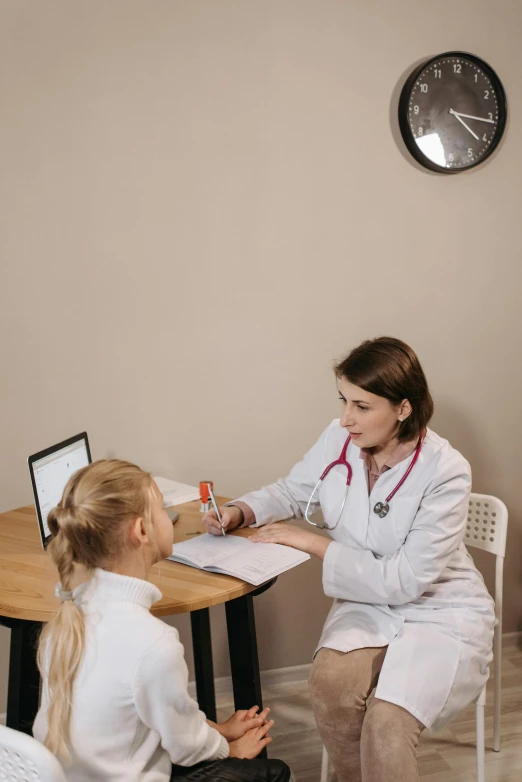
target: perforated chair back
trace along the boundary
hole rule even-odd
[[[507,508],[501,500],[493,496],[471,493],[469,501],[466,529],[464,541],[466,546],[470,546],[478,548],[502,557],[505,556],[508,516]]]
[[[61,765],[48,749],[35,739],[28,735],[4,726],[0,724],[0,782],[66,782],[66,778]]]

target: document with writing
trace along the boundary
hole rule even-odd
[[[170,560],[208,571],[220,573],[236,577],[257,586],[294,567],[309,559],[311,555],[280,544],[266,543],[252,543],[247,538],[234,535],[214,536],[207,533],[174,545]]]

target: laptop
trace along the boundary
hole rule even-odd
[[[70,477],[83,467],[92,463],[87,433],[84,432],[39,452],[28,458],[28,463],[34,496],[41,540],[44,549],[48,546],[52,537],[47,522],[49,511],[58,504],[62,497],[63,491]]]

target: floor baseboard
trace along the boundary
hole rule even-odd
[[[304,665],[292,666],[269,670],[261,672],[261,683],[263,688],[274,687],[280,686],[294,682],[300,682],[308,680],[311,664],[302,664]],[[232,696],[232,681],[230,676],[220,677],[215,679],[215,688],[216,698],[224,700]],[[188,685],[189,693],[195,698],[195,681],[190,681]]]

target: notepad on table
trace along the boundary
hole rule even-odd
[[[163,497],[163,504],[165,508],[200,499],[199,488],[193,486],[178,482],[160,476],[156,476],[152,478],[156,483]]]
[[[252,584],[258,586],[309,559],[309,554],[297,550],[280,544],[266,543],[252,543],[247,538],[234,535],[216,536],[206,533],[199,537],[173,545],[173,554],[168,559],[203,570],[233,576]]]

